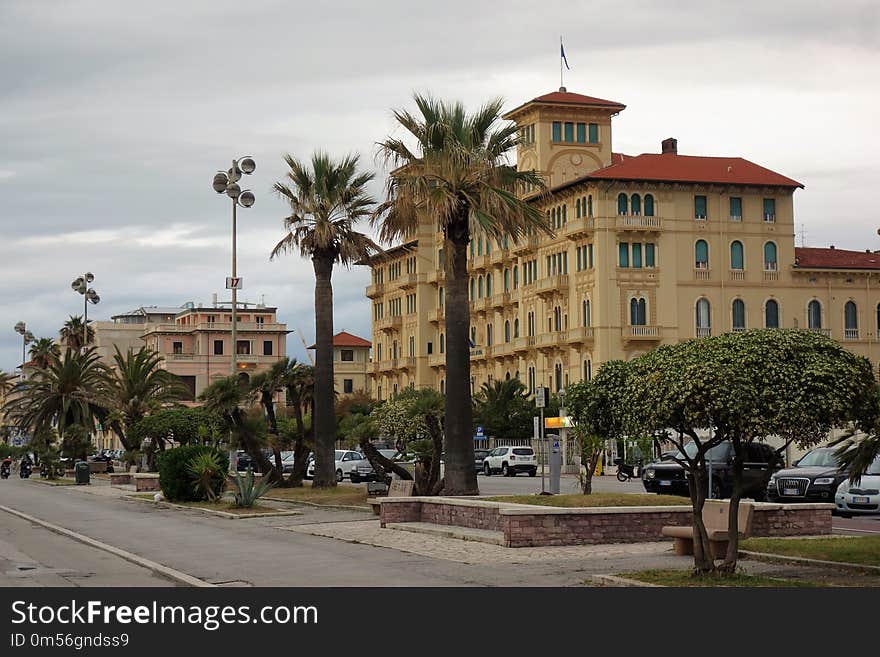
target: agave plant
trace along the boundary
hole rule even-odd
[[[257,500],[272,488],[276,484],[267,478],[262,478],[258,483],[255,479],[253,468],[248,468],[245,474],[237,473],[232,477],[238,491],[233,491],[236,506],[242,508],[249,508],[253,507]]]
[[[195,455],[187,465],[187,471],[194,480],[193,487],[196,494],[201,498],[205,498],[212,502],[218,498],[215,489],[218,478],[223,479],[223,469],[218,452],[206,451]]]

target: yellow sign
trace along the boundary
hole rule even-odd
[[[550,429],[569,428],[573,427],[573,422],[570,416],[564,417],[549,417],[545,418],[545,428]]]

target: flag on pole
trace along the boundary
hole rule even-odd
[[[570,70],[570,67],[567,61],[566,55],[565,54],[564,47],[562,42],[562,38],[560,36],[560,50],[561,58],[564,63],[567,70]]]

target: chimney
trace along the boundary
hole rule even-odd
[[[835,246],[834,245],[830,245],[829,249],[830,248],[832,250],[836,249],[835,248]]]
[[[216,308],[217,306],[217,293],[212,293],[212,306]]]
[[[677,154],[677,139],[673,138],[667,138],[661,142],[661,150],[662,154]]]

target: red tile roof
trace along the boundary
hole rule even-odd
[[[535,98],[530,102],[541,102],[585,105],[602,106],[623,109],[627,106],[617,102],[580,94],[568,92],[555,91]]]
[[[626,156],[615,154],[613,165],[594,171],[581,179],[643,180],[650,181],[734,184],[788,187],[804,187],[801,183],[739,157],[713,157],[687,156],[670,153],[663,154],[643,154],[636,156]]]
[[[333,347],[366,347],[368,348],[372,346],[371,342],[359,337],[344,331],[334,334],[333,341]],[[315,349],[315,344],[311,344],[308,349]]]
[[[795,247],[795,266],[802,268],[856,269],[880,270],[880,253],[876,252],[855,251],[832,248],[819,248]]]

